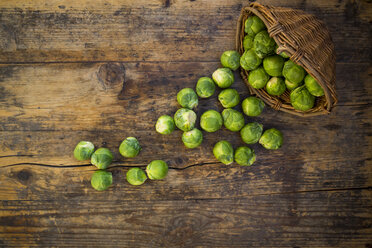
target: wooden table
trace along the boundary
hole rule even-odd
[[[268,152],[258,145],[253,145],[257,155],[257,162],[251,167],[218,164],[212,153],[212,145],[220,139],[227,139],[236,147],[243,144],[238,134],[223,130],[205,135],[202,147],[190,150],[185,148],[180,140],[181,130],[165,137],[156,133],[153,126],[160,115],[173,113],[177,110],[176,93],[184,87],[194,87],[198,77],[209,76],[219,65],[219,57],[223,51],[234,48],[235,26],[241,8],[249,3],[242,0],[138,0],[134,1],[84,0],[77,1],[37,0],[32,1],[2,0],[0,6],[0,247],[365,247],[372,248],[372,155],[372,136],[371,24],[372,8],[370,1],[327,1],[273,0],[260,3],[299,8],[315,15],[326,23],[335,43],[337,58],[337,86],[339,104],[330,115],[310,118],[301,118],[267,108],[260,117],[247,119],[263,123],[265,128],[276,127],[284,133],[285,140],[282,149]],[[113,172],[114,184],[107,192],[97,192],[90,187],[90,178],[95,168],[87,162],[79,162],[73,159],[72,151],[79,140],[89,140],[99,147],[108,147],[114,152],[115,160],[109,171]],[[153,159],[165,159],[170,165],[169,176],[163,181],[148,181],[140,187],[130,186],[124,178],[129,167],[138,166],[143,168]],[[118,145],[127,136],[136,136],[143,148],[138,158],[126,159],[119,156]],[[222,110],[215,96],[199,102],[198,115],[209,108]],[[249,94],[237,72],[234,86],[244,98]]]

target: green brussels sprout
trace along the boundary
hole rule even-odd
[[[262,61],[262,59],[258,57],[253,48],[249,50],[244,52],[240,59],[240,64],[242,68],[248,71],[256,69],[261,63]]]
[[[91,158],[91,164],[95,165],[98,169],[106,169],[111,163],[113,159],[113,155],[109,149],[107,148],[98,148],[93,154]]]
[[[240,55],[237,51],[231,50],[227,51],[226,51],[222,54],[220,59],[221,61],[222,66],[229,68],[232,70],[236,70],[239,68],[240,64]]]
[[[141,149],[141,147],[138,140],[134,137],[129,137],[122,141],[122,142],[120,146],[119,147],[119,151],[120,153],[123,157],[132,158],[137,156]]]
[[[270,95],[279,96],[285,92],[286,88],[286,86],[284,82],[284,79],[280,77],[272,77],[268,82],[266,85],[266,90]]]
[[[295,89],[290,93],[290,97],[291,105],[297,110],[306,111],[312,108],[313,108],[315,101],[315,97],[312,95],[310,93],[305,86],[306,85],[304,85]]]
[[[146,173],[141,169],[137,167],[129,169],[127,173],[126,174],[126,178],[129,184],[136,186],[141,185],[147,180],[147,178]]]
[[[270,56],[263,59],[263,66],[266,72],[271,76],[281,76],[284,64],[284,60],[281,56],[277,55],[272,55],[274,56]]]
[[[166,177],[168,172],[168,166],[166,162],[162,160],[153,160],[147,165],[146,170],[149,179],[150,178],[152,180],[160,180]]]
[[[248,166],[252,165],[255,161],[256,160],[256,156],[253,149],[252,149],[248,147],[244,146],[242,147],[238,147],[235,152],[234,158],[236,163],[237,163],[242,166]]]
[[[266,72],[262,66],[259,67],[249,72],[248,79],[249,84],[253,87],[253,88],[258,89],[264,88],[267,82],[269,81],[270,77]]]
[[[275,53],[279,55],[280,56],[285,59],[290,58],[290,56],[285,52],[278,53],[278,52],[277,48],[278,50],[278,46],[275,50]]]
[[[304,79],[305,75],[305,70],[300,66],[294,63],[293,61],[289,60],[284,63],[282,74],[286,79],[295,84],[300,84],[303,79]]]
[[[304,79],[306,87],[310,93],[311,94],[314,96],[315,96],[319,97],[324,95],[324,90],[322,88],[314,78],[309,74]]]
[[[253,37],[262,30],[266,29],[266,27],[262,20],[259,17],[255,16],[249,16],[245,22],[245,34],[246,32],[249,36]]]
[[[207,98],[213,95],[215,91],[215,84],[213,80],[211,78],[207,77],[201,77],[198,81],[196,87],[196,92],[200,98]]]
[[[223,140],[216,143],[213,149],[213,153],[217,160],[226,165],[233,163],[234,157],[234,151],[232,145],[227,141],[226,141]]]
[[[252,96],[253,97],[248,97],[242,101],[242,109],[245,115],[246,114],[248,116],[257,116],[261,114],[265,106],[264,102],[260,99]]]
[[[86,160],[90,159],[94,151],[94,146],[91,142],[87,141],[80,141],[76,146],[74,150],[74,157],[78,160]]]
[[[237,90],[229,88],[230,89],[226,89],[222,90],[218,96],[218,98],[220,102],[224,108],[230,108],[234,107],[239,104],[240,100],[240,97],[238,92],[237,91]]]
[[[253,49],[253,38],[255,38],[248,35],[246,35],[244,36],[243,45],[244,51],[247,51],[251,49],[252,47]]]
[[[225,127],[229,130],[235,132],[239,131],[244,125],[244,118],[243,114],[236,110],[232,109],[224,109],[222,112],[223,122]]]
[[[288,81],[290,80],[285,79],[285,84],[287,88],[287,89],[291,91],[300,86],[304,83],[303,82],[302,80],[300,83],[295,83]]]
[[[206,131],[209,132],[215,132],[221,128],[223,123],[223,121],[222,117],[220,113],[214,110],[208,110],[201,115],[200,124],[201,128]]]
[[[173,132],[175,128],[175,124],[173,119],[171,116],[167,115],[163,115],[158,118],[158,119],[155,126],[157,132],[161,134],[165,135],[169,134]]]
[[[180,105],[185,108],[192,109],[198,105],[198,97],[194,90],[190,88],[185,88],[181,90],[180,90],[177,95],[177,100]]]
[[[282,145],[283,141],[283,137],[282,133],[278,130],[274,128],[273,128],[266,130],[262,135],[259,141],[260,144],[265,148],[271,150],[279,149]]]
[[[258,142],[262,134],[263,129],[263,125],[256,122],[252,122],[247,124],[242,128],[240,132],[242,140],[246,143],[249,144],[254,144]]]
[[[232,72],[229,68],[218,68],[212,75],[212,77],[215,83],[221,88],[227,88],[231,86],[233,84],[234,80],[234,76]]]
[[[94,172],[91,178],[91,184],[94,189],[98,191],[102,191],[107,189],[111,186],[113,181],[112,174],[113,173],[102,170],[98,170]]]
[[[276,44],[273,38],[271,38],[266,30],[262,30],[264,31],[260,31],[254,38],[254,50],[258,57],[262,59],[267,56],[272,54],[275,52]]]
[[[193,111],[189,109],[185,108],[180,108],[182,109],[177,110],[174,116],[175,125],[181,130],[184,131],[189,131],[193,129],[194,128],[197,117],[196,113]]]
[[[182,140],[184,144],[187,148],[195,148],[199,146],[202,143],[203,139],[203,135],[201,131],[199,129],[195,128],[190,131],[186,132],[184,132],[182,136]]]

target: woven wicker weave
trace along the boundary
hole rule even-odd
[[[304,117],[324,114],[328,114],[337,102],[337,98],[335,90],[335,63],[334,46],[330,35],[325,25],[312,15],[302,12],[304,11],[280,7],[266,6],[256,3],[252,3],[247,7],[243,8],[237,24],[236,43],[236,48],[241,55],[244,52],[243,41],[245,35],[244,30],[244,24],[247,18],[252,15],[258,16],[266,25],[269,35],[275,40],[279,47],[277,53],[285,52],[289,55],[291,60],[300,65],[312,76],[317,80],[325,92],[324,96],[316,98],[315,106],[311,109],[305,112],[295,110],[290,103],[289,94],[288,90],[279,97],[269,95],[264,89],[253,89],[248,82],[248,71],[241,69],[241,74],[251,93],[260,97],[263,101],[274,109]]]

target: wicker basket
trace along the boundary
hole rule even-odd
[[[324,90],[325,95],[321,97],[317,97],[313,108],[305,112],[296,110],[292,107],[289,97],[290,92],[288,90],[279,97],[270,95],[263,89],[253,89],[248,82],[248,71],[241,69],[241,74],[245,83],[248,87],[251,93],[256,95],[261,98],[264,102],[273,108],[279,110],[292,114],[305,117],[324,114],[328,114],[337,102],[335,87],[335,63],[334,46],[330,35],[325,25],[312,15],[304,13],[303,11],[280,7],[266,6],[256,3],[252,3],[247,7],[243,8],[237,24],[236,43],[237,51],[241,54],[244,52],[243,41],[245,35],[244,30],[244,24],[247,18],[251,15],[257,15],[265,24],[269,34],[276,42],[279,46],[278,53],[285,52],[289,55],[291,60],[300,65],[312,76],[315,78]]]

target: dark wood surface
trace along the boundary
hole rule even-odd
[[[258,155],[254,166],[223,165],[215,160],[212,153],[213,143],[226,138],[236,147],[243,144],[238,134],[223,129],[214,134],[205,134],[203,146],[189,151],[182,144],[179,130],[168,136],[157,135],[154,128],[157,117],[163,114],[173,114],[177,108],[176,93],[184,87],[194,87],[198,77],[209,76],[219,65],[219,56],[225,50],[234,49],[235,25],[241,8],[250,3],[240,0],[199,0],[75,1],[37,0],[33,1],[3,0],[0,4],[0,247],[365,247],[372,248],[372,131],[371,28],[372,4],[368,1],[310,1],[288,0],[261,1],[261,3],[298,8],[313,14],[326,23],[335,42],[337,61],[337,88],[339,104],[330,115],[307,118],[301,118],[267,108],[260,117],[246,119],[263,123],[265,128],[276,127],[282,131],[285,138],[283,148],[270,152],[257,145],[252,145]],[[98,146],[108,147],[114,152],[115,160],[109,170],[113,172],[114,184],[107,192],[97,192],[90,187],[90,178],[95,168],[87,163],[75,161],[71,153],[79,140],[89,140]],[[125,179],[125,172],[132,166],[145,167],[152,159],[165,159],[170,165],[169,176],[163,181],[148,181],[140,187],[130,186]],[[117,149],[122,139],[128,136],[137,136],[144,148],[136,159],[121,158]],[[197,110],[198,116],[207,109],[222,110],[215,96],[201,101]],[[237,72],[234,86],[244,98],[249,94]]]

